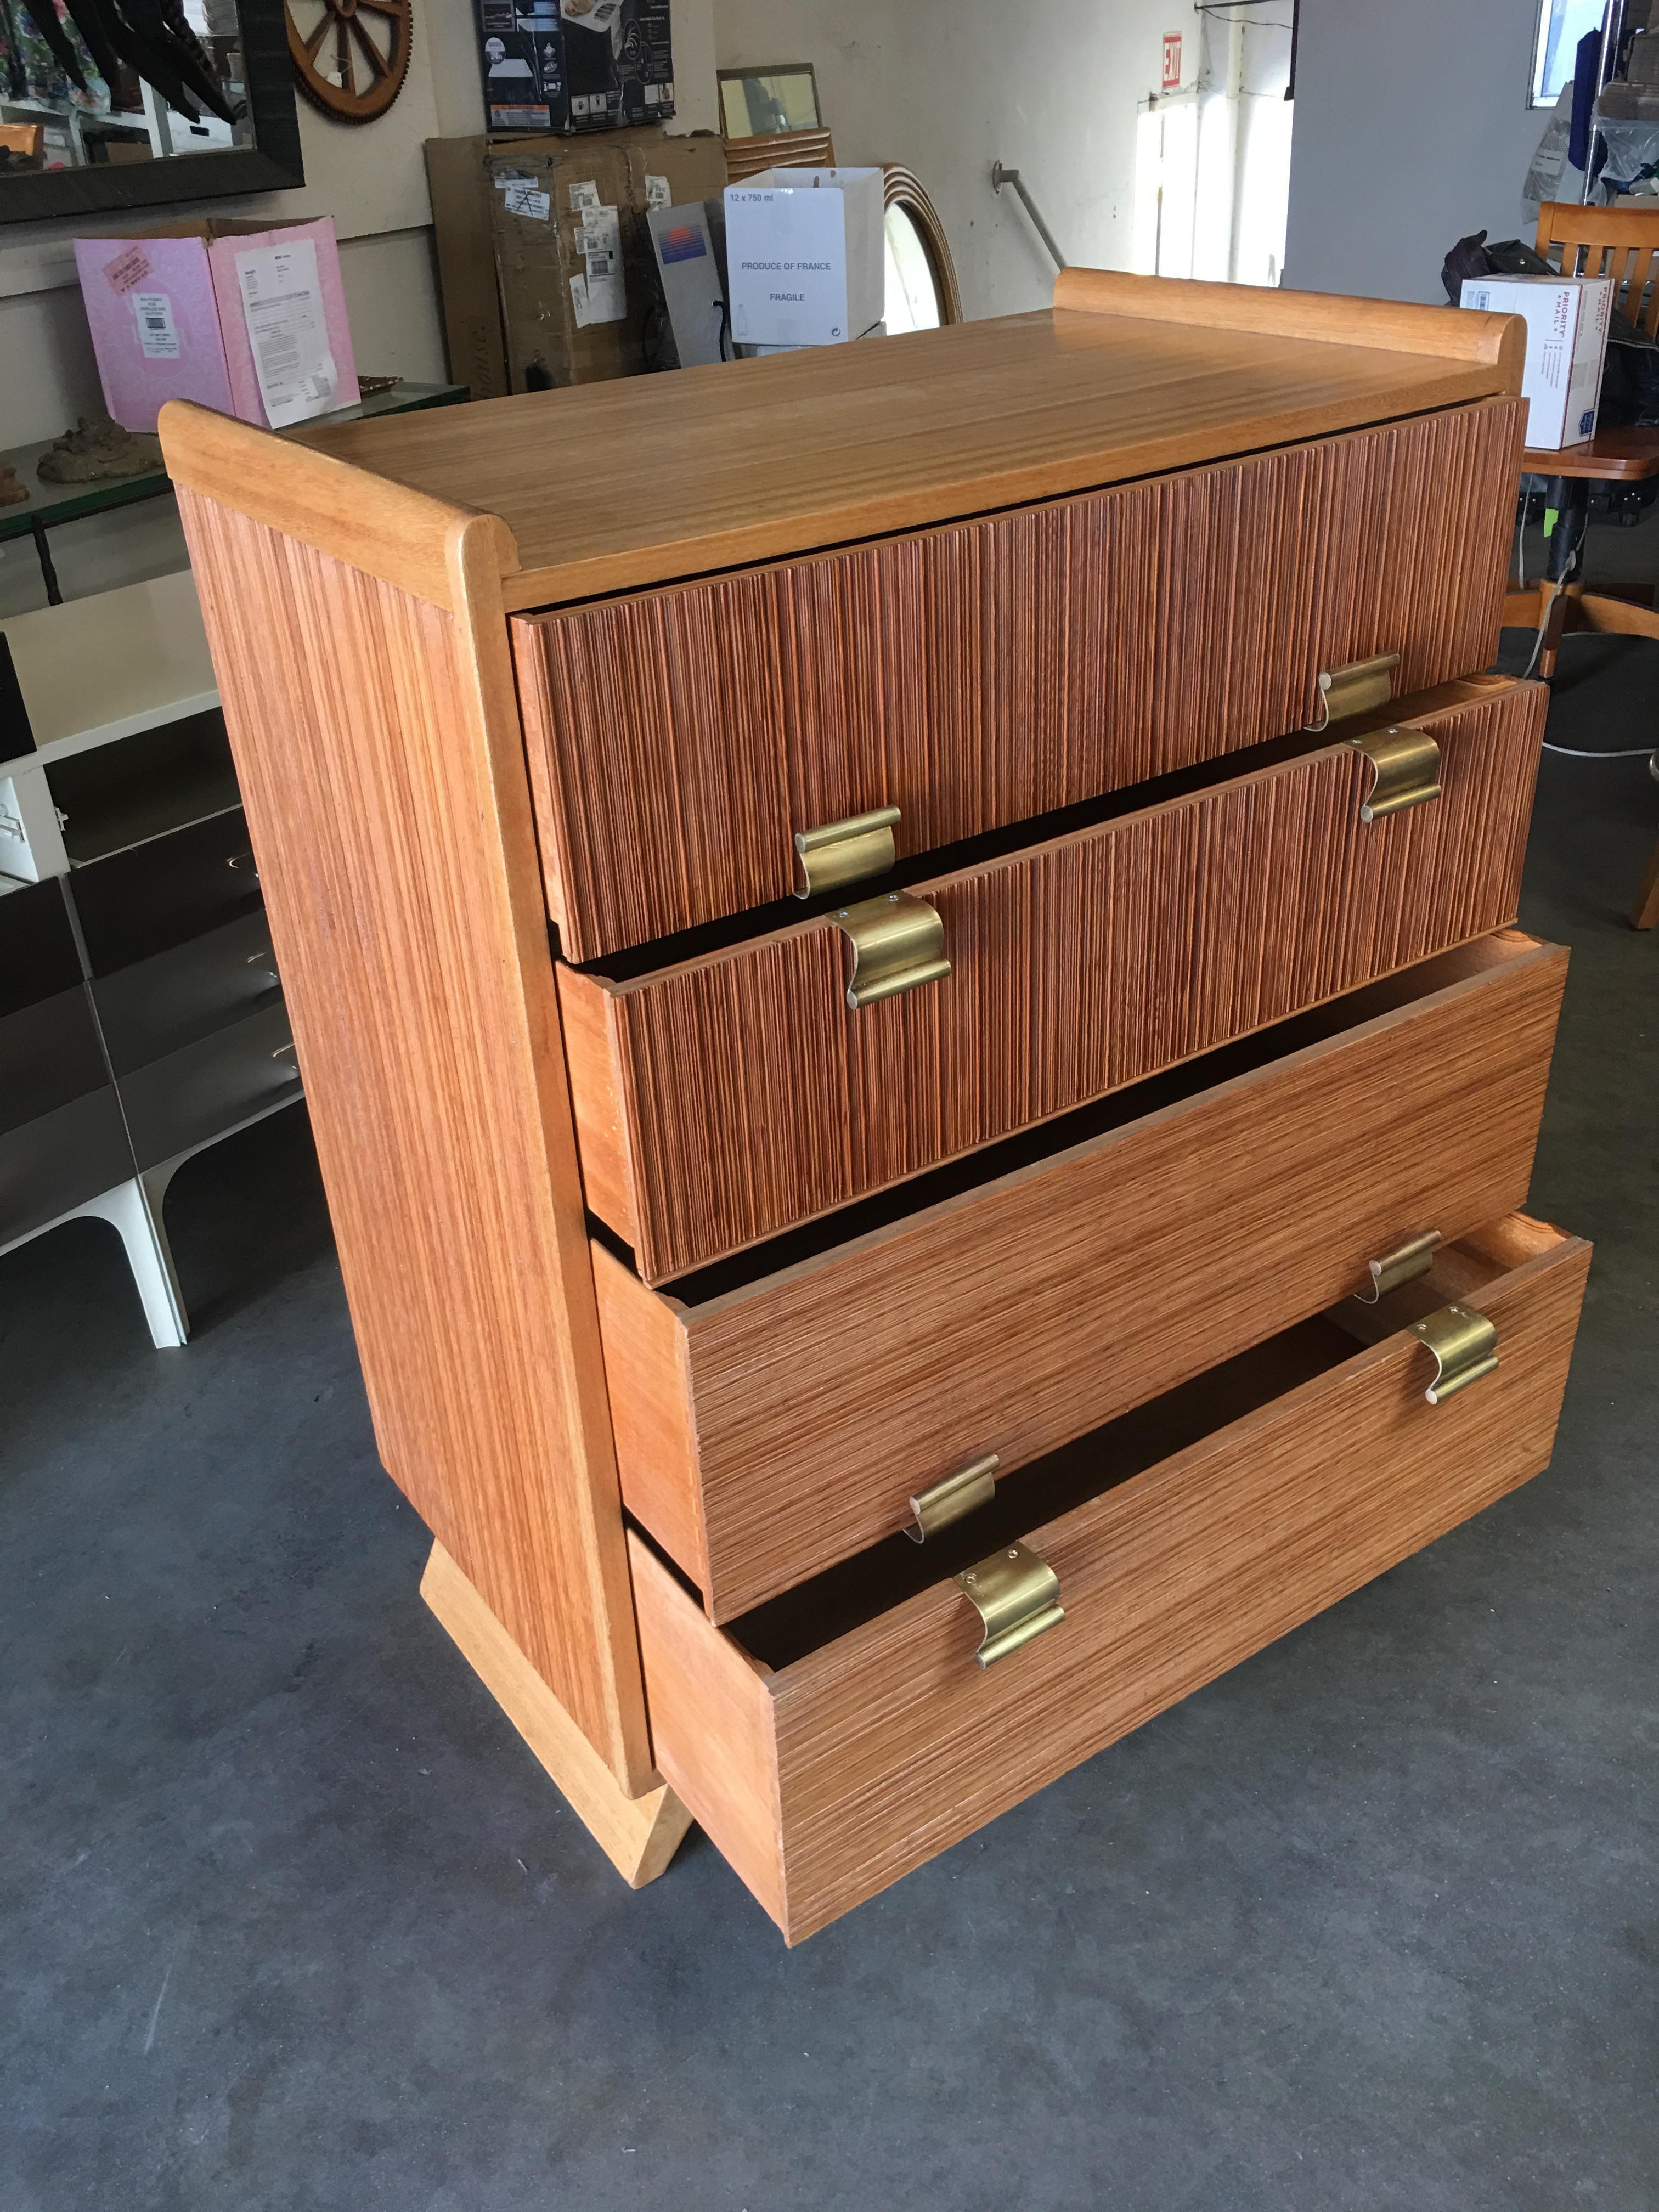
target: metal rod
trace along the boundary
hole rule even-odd
[[[992,165],[991,178],[994,191],[1000,195],[1005,185],[1011,186],[1016,192],[1058,269],[1064,270],[1069,265],[1053,234],[1024,184],[1018,168],[1006,167],[999,160]]]

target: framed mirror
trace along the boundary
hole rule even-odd
[[[775,136],[781,133],[818,130],[822,124],[813,67],[809,62],[722,70],[719,73],[723,136],[728,140]]]
[[[238,193],[289,188],[304,182],[284,0],[0,0],[0,222],[112,213]]]
[[[899,164],[884,167],[884,320],[889,336],[961,321],[961,300],[950,247],[934,204],[914,173]]]

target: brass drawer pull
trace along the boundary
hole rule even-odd
[[[1355,1294],[1359,1302],[1375,1304],[1386,1294],[1428,1273],[1442,1241],[1439,1231],[1429,1229],[1388,1253],[1368,1262],[1369,1285]]]
[[[1329,671],[1322,671],[1317,677],[1317,688],[1323,710],[1322,720],[1306,726],[1319,731],[1358,713],[1373,711],[1387,705],[1392,696],[1394,675],[1401,659],[1399,653],[1384,653]]]
[[[1048,1563],[1018,1542],[957,1575],[955,1578],[980,1614],[985,1632],[975,1656],[978,1666],[983,1670],[1063,1620],[1058,1578]]]
[[[909,1499],[914,1520],[905,1527],[903,1533],[919,1545],[991,1500],[994,1493],[995,1476],[1000,1462],[998,1454],[985,1455]]]
[[[793,841],[799,865],[796,896],[805,899],[888,871],[895,866],[896,856],[893,831],[901,818],[901,809],[889,806],[793,834]]]
[[[855,1010],[950,975],[951,962],[945,957],[943,919],[935,908],[909,893],[895,893],[842,909],[833,917],[854,948],[854,965],[847,989],[848,1006]]]
[[[1440,797],[1440,751],[1437,741],[1425,731],[1408,729],[1389,729],[1348,740],[1371,764],[1373,778],[1359,807],[1360,820],[1367,823]]]
[[[1490,1318],[1453,1304],[1411,1325],[1410,1331],[1433,1353],[1437,1376],[1425,1395],[1430,1405],[1437,1405],[1498,1369],[1497,1330]]]

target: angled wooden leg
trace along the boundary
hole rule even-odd
[[[435,1543],[421,1584],[421,1595],[604,1850],[632,1887],[640,1888],[665,1871],[690,1823],[691,1814],[666,1784],[659,1782],[638,1799],[623,1796],[612,1773],[485,1604],[469,1579],[441,1546]]]
[[[1632,927],[1640,930],[1652,928],[1659,920],[1659,842],[1656,842],[1630,916]]]

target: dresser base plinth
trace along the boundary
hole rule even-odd
[[[691,1814],[667,1785],[660,1783],[636,1799],[624,1796],[610,1770],[442,1546],[434,1544],[421,1586],[421,1595],[608,1857],[632,1887],[640,1888],[664,1873],[690,1824]]]

